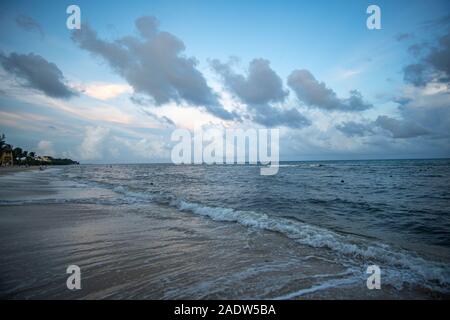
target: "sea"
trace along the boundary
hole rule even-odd
[[[133,221],[138,214],[140,220],[120,236],[122,244],[125,236],[140,244],[141,264],[159,263],[159,270],[150,272],[152,288],[157,283],[166,283],[157,290],[149,290],[150,283],[145,281],[101,291],[92,290],[87,297],[96,298],[243,298],[291,299],[305,297],[346,298],[365,298],[373,294],[366,287],[369,266],[378,266],[381,271],[381,286],[389,289],[389,297],[402,298],[402,291],[426,293],[430,296],[448,297],[450,292],[450,159],[429,160],[382,160],[281,162],[277,175],[260,176],[260,165],[198,165],[142,164],[85,165],[53,167],[41,172],[26,172],[0,178],[4,181],[39,179],[44,187],[55,192],[23,196],[19,191],[0,197],[0,213],[8,208],[25,205],[47,206],[65,204],[103,206],[113,207],[118,212],[128,212],[118,221]],[[4,250],[2,267],[4,295],[12,297],[32,283],[22,284],[12,279],[12,264],[5,259],[15,260],[14,253]],[[138,267],[134,264],[127,266],[127,261],[136,263],[136,255],[123,253],[118,259],[125,261],[120,269],[130,273]],[[99,256],[105,268],[111,268],[114,259]],[[95,241],[90,241],[88,247],[81,246],[72,250],[96,250]],[[340,289],[358,287],[353,296],[348,293],[341,296]],[[85,257],[84,265],[97,264],[98,260]],[[34,288],[27,297],[41,297]],[[46,291],[46,295],[57,294],[57,289]],[[92,227],[85,234],[101,232]],[[173,258],[168,260],[160,259],[166,253]],[[191,248],[199,245],[198,253]],[[112,237],[102,233],[99,237]]]

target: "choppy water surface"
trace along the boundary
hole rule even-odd
[[[286,163],[282,164],[278,174],[273,176],[259,176],[259,166],[205,166],[141,165],[90,166],[72,167],[64,172],[65,177],[82,182],[88,181],[96,182],[128,197],[130,201],[153,201],[165,204],[176,204],[181,207],[213,207],[265,214],[271,217],[287,217],[344,232],[355,233],[368,236],[392,237],[401,242],[435,245],[450,249],[450,160],[391,160],[389,161],[353,161]]]
[[[260,284],[260,291],[242,291],[241,296],[216,292],[218,283],[229,284],[235,290],[246,273],[241,270],[224,274],[219,278],[210,276],[209,280],[187,285],[184,290],[166,290],[166,297],[247,297],[293,298],[318,290],[349,285],[363,281],[365,268],[372,263],[381,266],[384,283],[400,290],[405,286],[416,287],[448,295],[450,288],[450,160],[391,160],[383,161],[289,162],[281,164],[279,174],[272,176],[260,176],[258,166],[223,165],[219,166],[198,166],[159,164],[137,165],[87,165],[67,167],[46,172],[50,186],[59,192],[56,196],[42,192],[27,199],[13,194],[0,199],[0,208],[25,204],[59,204],[64,203],[112,205],[123,210],[132,209],[145,214],[147,208],[156,219],[159,212],[170,212],[171,221],[176,224],[177,214],[182,222],[191,221],[189,227],[193,233],[208,227],[192,222],[199,218],[215,222],[208,226],[226,242],[228,233],[231,248],[252,233],[260,231],[275,232],[280,242],[264,249],[265,258],[272,262],[257,261],[260,271],[274,276]],[[296,271],[310,281],[310,286],[277,288],[282,282],[289,283],[289,276],[295,278],[292,272],[312,256],[323,261],[308,271]],[[145,227],[141,226],[140,237],[132,236],[136,242],[145,238]],[[327,264],[332,269],[315,274],[311,270],[319,270]],[[227,225],[238,225],[239,229],[227,230]],[[273,260],[283,249],[285,256]],[[267,241],[266,235],[253,241]],[[246,268],[249,274],[252,265],[249,261]],[[335,277],[323,276],[329,272],[335,273]],[[299,249],[304,254],[292,253]]]

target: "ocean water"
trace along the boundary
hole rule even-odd
[[[447,252],[450,247],[450,160],[388,160],[378,161],[294,162],[281,164],[278,175],[260,176],[258,166],[218,165],[187,165],[177,166],[166,164],[98,166],[91,165],[68,168],[62,173],[63,177],[83,183],[88,182],[112,189],[123,196],[122,201],[140,202],[150,201],[165,205],[173,205],[182,210],[201,212],[214,218],[235,220],[234,215],[263,215],[278,220],[286,218],[293,222],[303,222],[340,232],[391,240],[402,245],[433,245]]]
[[[23,204],[52,204],[65,203],[110,205],[120,208],[133,208],[141,213],[150,207],[153,217],[170,209],[174,224],[178,214],[182,224],[191,219],[190,232],[195,232],[196,224],[193,219],[214,220],[214,233],[224,232],[224,242],[227,232],[216,226],[239,225],[239,230],[234,230],[229,243],[240,233],[265,232],[276,234],[278,238],[269,239],[280,242],[264,253],[270,259],[284,250],[291,252],[296,246],[328,263],[340,266],[333,269],[337,276],[299,288],[292,287],[288,290],[270,290],[270,281],[262,285],[267,295],[259,291],[248,297],[293,298],[318,290],[364,283],[366,266],[376,264],[382,269],[382,284],[400,290],[406,287],[449,295],[450,288],[450,160],[380,160],[367,161],[283,162],[277,175],[261,177],[258,165],[183,165],[159,164],[113,165],[84,165],[50,169],[45,172],[52,189],[65,191],[50,195],[44,192],[30,198],[3,196],[0,200],[0,206],[19,206]],[[202,287],[198,284],[189,286],[183,294],[166,297],[211,297],[204,292],[206,283],[201,281]],[[244,293],[239,296],[218,295],[213,297],[247,297]],[[276,266],[268,264],[263,269],[277,270]],[[321,276],[313,272],[307,276],[311,279]],[[233,278],[224,277],[220,280],[225,283]],[[195,287],[199,290],[203,293],[196,296]],[[296,262],[283,263],[283,268]],[[242,280],[235,280],[234,287]]]

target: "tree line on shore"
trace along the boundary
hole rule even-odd
[[[7,144],[5,139],[5,135],[3,133],[0,137],[0,165],[64,165],[79,164],[78,162],[67,158],[56,158],[49,156],[39,156],[33,151],[29,152],[19,147],[14,148],[11,144]]]

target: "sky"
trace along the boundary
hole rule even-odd
[[[446,0],[416,1],[260,1],[176,0],[154,1],[16,1],[0,2],[0,132],[6,134],[7,142],[42,155],[69,157],[82,163],[125,163],[170,162],[171,134],[176,128],[278,128],[280,132],[280,160],[384,159],[391,158],[429,158],[450,156],[450,2]],[[81,30],[68,30],[66,7],[77,4],[81,12]],[[381,29],[367,29],[368,5],[378,5],[381,11]]]

